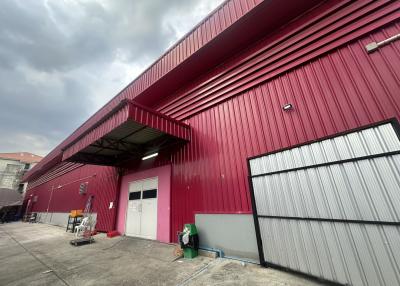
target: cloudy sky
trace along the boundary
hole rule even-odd
[[[211,11],[220,4],[222,0],[49,0],[2,0],[0,12],[0,152],[28,151],[40,155],[45,155],[65,138],[91,115],[138,75],[167,49]]]

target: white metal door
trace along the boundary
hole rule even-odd
[[[141,202],[142,188],[142,182],[134,182],[129,184],[128,205],[127,209],[126,222],[126,235],[133,236],[141,236],[141,210],[142,206]]]
[[[284,267],[338,283],[352,285],[400,285],[400,144],[397,124],[387,123],[275,153],[249,159],[253,206],[260,259],[264,265]]]
[[[144,180],[142,186],[142,203],[141,232],[141,236],[145,238],[152,239],[156,239],[157,223],[157,202],[158,182],[157,178],[152,178],[154,179]]]
[[[126,225],[126,235],[140,237],[150,239],[156,239],[157,229],[157,206],[158,184],[157,178],[148,179],[132,182],[129,187],[128,203]]]

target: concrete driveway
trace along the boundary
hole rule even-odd
[[[245,264],[234,260],[200,257],[190,260],[175,258],[174,253],[175,246],[146,240],[122,237],[109,239],[103,233],[95,236],[96,243],[79,247],[72,247],[68,241],[74,237],[71,233],[66,233],[63,228],[41,224],[17,223],[0,225],[0,285],[147,285],[293,285],[323,285],[316,282],[298,276],[252,264]]]

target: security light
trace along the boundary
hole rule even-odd
[[[288,111],[292,109],[293,109],[293,105],[289,103],[290,104],[286,104],[282,107],[284,111]]]
[[[142,160],[145,160],[158,156],[158,153],[155,153],[142,157]]]

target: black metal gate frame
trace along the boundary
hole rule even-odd
[[[344,163],[371,159],[376,158],[396,155],[400,154],[400,151],[391,152],[360,157],[319,164],[312,165],[259,174],[253,176],[251,173],[250,161],[254,159],[291,149],[337,137],[386,124],[391,123],[394,130],[400,142],[400,124],[396,118],[390,118],[392,119],[382,121],[372,124],[349,130],[303,143],[285,148],[280,149],[255,156],[247,158],[248,180],[252,206],[254,223],[260,264],[265,267],[269,267],[295,273],[303,276],[308,277],[322,281],[331,285],[341,285],[341,284],[289,268],[270,262],[264,257],[263,246],[259,222],[259,218],[285,219],[290,220],[317,221],[335,222],[344,223],[370,224],[387,225],[400,226],[400,222],[382,221],[354,220],[320,218],[304,217],[282,216],[258,215],[257,211],[252,178],[258,177],[307,169]]]

